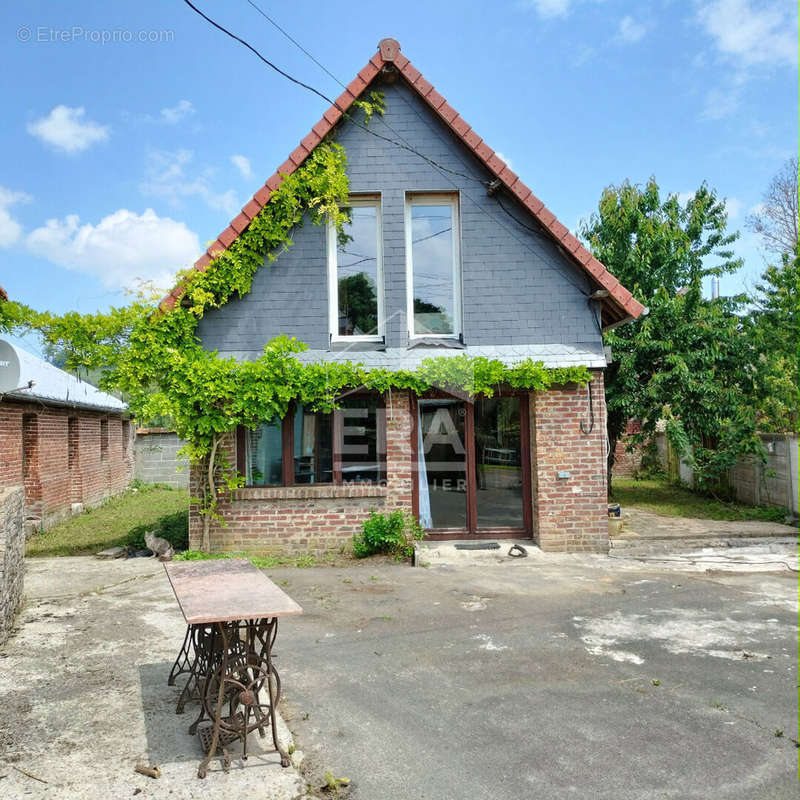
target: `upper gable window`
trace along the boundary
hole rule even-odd
[[[346,339],[379,340],[383,334],[383,291],[380,204],[379,197],[352,197],[346,211],[350,219],[339,236],[331,225],[328,232],[330,319],[330,331],[333,339]]]
[[[409,332],[411,336],[428,336],[459,337],[461,332],[460,234],[459,229],[458,197],[453,194],[434,195],[408,195],[406,201],[406,243]]]

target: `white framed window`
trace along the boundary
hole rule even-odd
[[[381,207],[380,196],[352,196],[346,209],[349,219],[340,236],[333,225],[328,225],[329,321],[332,341],[380,341],[384,334],[384,307]]]
[[[451,194],[410,194],[406,196],[405,219],[407,274],[407,309],[410,337],[429,337],[456,338],[461,335],[461,287],[459,210],[458,195]]]

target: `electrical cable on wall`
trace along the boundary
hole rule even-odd
[[[587,388],[589,404],[589,422],[588,427],[583,419],[580,422],[580,430],[585,435],[591,434],[594,428],[595,424],[593,405],[593,397],[591,389],[591,382],[587,384]]]

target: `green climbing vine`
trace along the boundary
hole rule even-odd
[[[0,330],[37,329],[50,346],[63,348],[68,368],[102,369],[102,388],[123,393],[135,418],[146,421],[164,415],[172,418],[179,436],[187,441],[187,454],[204,479],[197,488],[195,501],[204,521],[203,549],[209,549],[209,521],[217,515],[219,487],[234,489],[241,481],[225,455],[224,438],[239,426],[250,427],[285,416],[292,400],[320,410],[332,410],[343,391],[361,386],[374,391],[409,390],[419,394],[433,388],[490,396],[501,383],[519,389],[545,390],[553,385],[571,382],[587,383],[591,374],[583,367],[551,369],[531,360],[509,367],[497,360],[464,355],[425,359],[417,370],[368,369],[351,361],[305,363],[296,357],[306,345],[283,335],[267,343],[259,359],[242,362],[205,350],[198,335],[198,322],[211,310],[249,293],[256,272],[293,245],[292,232],[309,219],[314,224],[333,224],[343,236],[349,187],[346,152],[330,138],[321,143],[294,173],[285,177],[266,205],[228,249],[217,254],[204,270],[188,269],[177,277],[183,293],[172,309],[160,308],[156,299],[141,297],[127,306],[104,313],[55,315],[12,303],[0,304]],[[363,110],[367,119],[374,113],[383,113],[383,98],[372,94]]]

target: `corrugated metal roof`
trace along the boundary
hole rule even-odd
[[[18,387],[24,386],[33,381],[32,388],[5,392],[2,397],[37,400],[41,402],[119,412],[127,410],[127,404],[110,394],[102,391],[90,384],[48,363],[6,340],[0,340],[3,349],[9,348],[19,361]]]

